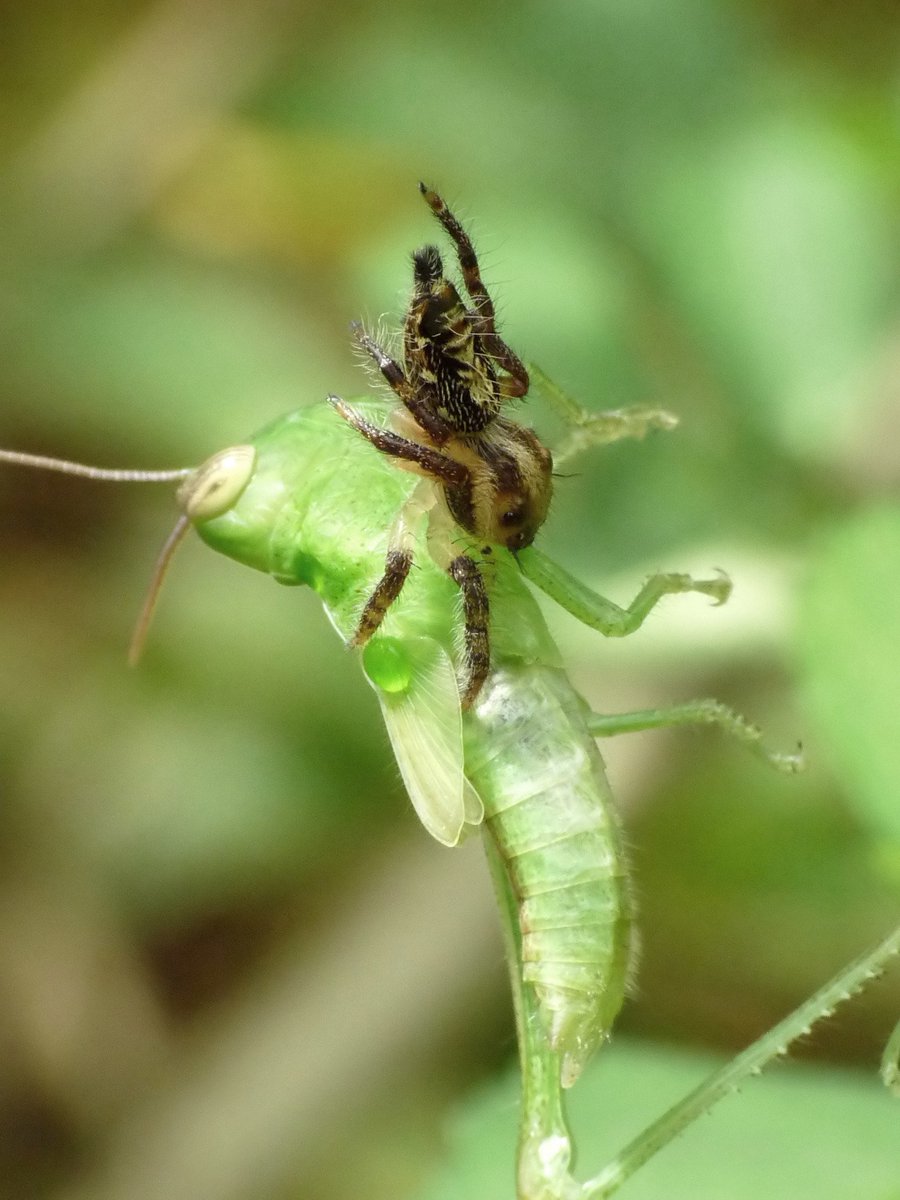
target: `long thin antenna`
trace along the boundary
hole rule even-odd
[[[195,474],[195,468],[155,470],[106,468],[45,456],[4,449],[0,449],[0,463],[51,471],[98,481],[144,483],[171,482],[181,481]],[[140,660],[162,586],[174,555],[191,524],[191,519],[186,515],[182,515],[167,538],[157,559],[152,578],[133,632],[128,653],[128,665],[135,666]]]
[[[90,479],[117,482],[171,482],[186,478],[192,473],[193,468],[158,470],[122,469],[103,468],[50,457],[0,449],[0,462],[40,469],[49,470]]]
[[[133,631],[128,653],[128,664],[133,667],[138,665],[142,654],[162,586],[175,553],[192,524],[187,516],[181,515],[160,550],[143,604]]]

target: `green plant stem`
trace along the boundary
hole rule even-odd
[[[900,952],[900,925],[876,947],[850,964],[785,1019],[711,1077],[649,1127],[596,1176],[583,1185],[582,1200],[596,1200],[609,1196],[641,1166],[694,1121],[751,1076],[756,1075],[772,1060],[786,1053],[792,1042],[808,1033],[814,1023],[832,1014],[837,1005],[849,999],[882,972],[890,958]],[[891,1038],[885,1057],[888,1062],[893,1051],[900,1050],[900,1025]]]

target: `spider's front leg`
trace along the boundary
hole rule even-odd
[[[489,673],[491,662],[490,631],[490,600],[482,569],[469,553],[459,551],[460,526],[452,512],[446,487],[441,502],[436,504],[429,515],[428,548],[432,561],[451,578],[460,590],[463,604],[463,633],[462,662],[459,669],[458,681],[462,707],[466,709],[473,705]],[[472,488],[472,475],[467,471],[466,492]]]
[[[458,261],[466,289],[473,302],[481,324],[479,332],[495,332],[495,313],[493,302],[480,274],[480,269],[473,244],[459,221],[438,194],[420,181],[419,189],[426,202],[456,247]]]
[[[406,548],[402,540],[396,543],[393,536],[390,541],[385,563],[385,570],[380,580],[364,605],[356,630],[350,642],[352,646],[360,648],[364,646],[380,626],[390,607],[398,597],[405,583],[413,563],[412,553]]]
[[[466,289],[474,305],[475,311],[471,316],[476,332],[480,338],[483,351],[508,374],[499,384],[501,395],[509,399],[525,396],[529,387],[529,376],[525,365],[497,333],[494,305],[487,288],[482,279],[476,254],[471,240],[459,221],[437,193],[420,183],[419,188],[426,202],[456,247],[458,261]]]
[[[364,329],[360,323],[356,322],[351,326],[355,341],[374,361],[388,384],[419,425],[437,445],[444,445],[451,435],[452,431],[449,425],[435,412],[432,404],[411,386],[402,368]]]
[[[326,399],[339,415],[381,452],[387,455],[415,465],[422,474],[429,476],[447,485],[459,487],[465,483],[468,477],[468,471],[464,466],[440,451],[423,445],[394,432],[372,424],[339,397],[331,395]]]

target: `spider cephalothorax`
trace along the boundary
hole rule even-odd
[[[356,339],[374,361],[403,405],[391,430],[372,425],[337,397],[330,398],[340,414],[379,450],[437,484],[447,512],[482,547],[501,545],[514,552],[530,545],[547,514],[552,488],[552,457],[533,432],[502,415],[502,404],[526,394],[530,381],[524,365],[497,333],[493,302],[483,282],[471,239],[438,195],[420,184],[425,200],[454,243],[463,280],[472,308],[466,308],[455,285],[446,278],[440,251],[428,245],[413,254],[413,292],[403,328],[403,367],[388,355],[360,326],[353,327]],[[478,564],[468,555],[455,553],[448,540],[440,562],[463,591],[465,626],[465,674],[462,683],[463,705],[472,704],[489,670],[488,596]],[[361,646],[373,634],[401,589],[411,567],[416,521],[431,507],[416,490],[409,503],[410,511],[399,516],[388,553],[385,573],[364,607],[354,641]]]

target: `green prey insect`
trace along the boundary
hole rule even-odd
[[[403,403],[399,433],[391,427],[397,404],[369,398],[304,408],[276,420],[246,444],[221,451],[197,469],[168,472],[107,471],[4,451],[0,460],[120,481],[182,480],[177,497],[182,514],[165,547],[132,645],[135,658],[146,633],[158,589],[175,547],[191,526],[209,546],[288,585],[307,584],[320,596],[329,619],[346,643],[360,647],[363,669],[376,693],[406,789],[426,830],[442,844],[453,847],[473,828],[483,829],[507,936],[525,1081],[517,1192],[523,1200],[555,1200],[606,1195],[708,1103],[643,1143],[625,1166],[582,1186],[569,1175],[571,1144],[564,1122],[560,1087],[570,1087],[609,1033],[627,990],[631,970],[633,911],[621,834],[595,738],[638,729],[696,722],[716,723],[782,771],[798,769],[799,756],[768,752],[757,728],[714,700],[635,714],[593,714],[570,684],[529,584],[608,637],[634,632],[664,595],[696,591],[722,604],[731,590],[726,576],[653,575],[624,609],[586,588],[531,544],[546,511],[543,493],[514,498],[515,487],[483,486],[488,511],[507,520],[508,537],[487,540],[463,472],[453,473],[447,462],[493,477],[499,420],[501,450],[515,458],[518,447],[546,476],[551,458],[534,436],[501,416],[500,407],[534,381],[571,427],[556,462],[586,447],[674,425],[671,415],[651,408],[590,414],[530,365],[527,369],[497,336],[470,242],[438,197],[424,189],[429,204],[454,240],[473,310],[464,310],[432,247],[414,256],[415,290],[406,329],[405,372],[362,332],[356,335]],[[484,407],[482,428],[460,429],[471,416],[454,411],[465,394]],[[500,482],[522,484],[501,463]]]
[[[593,624],[619,632],[642,608],[620,610],[572,582],[545,556],[532,549],[519,555],[497,554],[489,581],[493,618],[492,670],[473,707],[463,710],[454,663],[457,653],[455,584],[426,554],[362,655],[364,671],[375,689],[409,794],[428,832],[449,846],[480,823],[496,884],[508,946],[524,1083],[517,1193],[521,1200],[583,1200],[610,1195],[651,1155],[860,987],[900,950],[900,928],[743,1055],[740,1067],[715,1076],[653,1126],[592,1181],[578,1185],[568,1173],[572,1150],[563,1112],[560,1084],[572,1084],[592,1053],[607,1037],[628,983],[631,905],[619,830],[594,736],[689,721],[716,722],[782,769],[794,769],[796,758],[767,753],[755,728],[713,701],[639,714],[593,715],[571,686],[526,579],[532,578]],[[287,414],[247,443],[222,452],[194,471],[112,471],[0,450],[0,460],[115,481],[182,481],[178,496],[183,513],[174,537],[192,526],[208,545],[286,584],[308,583],[319,595],[339,635],[350,640],[370,585],[381,569],[390,521],[418,484],[361,441],[325,404]],[[640,432],[647,414],[632,421],[619,412],[595,419],[598,439]],[[897,1087],[900,1026],[885,1054],[884,1081]],[[370,399],[353,402],[368,420],[384,420],[390,405]],[[577,900],[560,929],[558,903]],[[577,975],[558,957],[580,955]],[[660,585],[639,592],[648,608]],[[135,643],[143,638],[149,607],[140,621]]]

